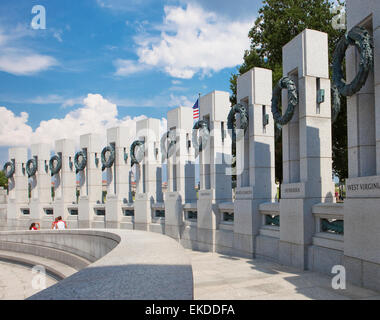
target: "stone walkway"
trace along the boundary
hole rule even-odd
[[[32,280],[35,275],[30,268],[15,264],[0,261],[0,300],[22,300],[27,298],[31,296],[40,291],[32,288]],[[56,283],[58,281],[48,276],[46,278],[46,288]]]
[[[261,259],[252,260],[227,256],[215,253],[206,253],[188,250],[187,251],[192,261],[194,280],[194,294],[196,300],[233,300],[237,299],[246,300],[279,300],[318,299],[336,300],[359,299],[373,299],[380,300],[380,293],[347,284],[347,290],[334,290],[331,286],[331,277],[307,271],[302,272]],[[32,288],[32,272],[29,268],[0,261],[0,300],[22,300],[40,291]],[[46,282],[47,287],[57,283],[55,279],[47,277]]]
[[[348,284],[346,290],[334,290],[331,286],[331,277],[307,271],[302,272],[264,260],[258,259],[253,260],[241,258],[237,258],[215,253],[210,253],[194,252],[187,249],[192,261],[194,280],[194,296],[196,300],[212,300],[216,299],[225,300],[296,300],[303,299],[330,300],[373,299],[380,300],[380,293],[354,286]]]

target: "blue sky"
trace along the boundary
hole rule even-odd
[[[63,0],[36,0],[0,1],[0,116],[3,121],[0,130],[0,164],[7,160],[7,148],[12,145],[29,147],[31,143],[42,142],[53,143],[55,139],[66,138],[78,139],[79,135],[93,130],[104,134],[107,127],[118,125],[131,125],[142,116],[164,119],[169,109],[180,106],[193,106],[199,93],[205,94],[213,90],[229,91],[229,76],[242,61],[243,52],[249,45],[247,34],[257,14],[261,1],[245,0],[232,1],[228,0],[85,0],[81,1]],[[30,24],[35,15],[31,12],[34,5],[43,5],[46,10],[46,30],[34,30]]]

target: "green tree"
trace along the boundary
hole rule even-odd
[[[329,58],[331,63],[335,47],[340,38],[344,35],[345,30],[335,30],[332,26],[332,20],[336,13],[332,13],[333,2],[328,0],[263,0],[263,4],[259,11],[258,17],[248,35],[251,42],[250,49],[244,52],[244,61],[242,65],[238,67],[238,74],[232,74],[230,80],[230,88],[232,92],[230,99],[232,104],[236,104],[236,99],[237,77],[254,67],[264,67],[273,70],[273,86],[277,83],[282,76],[282,47],[307,28],[321,31],[327,33],[329,38]],[[346,119],[345,109],[339,116],[338,121],[334,124],[333,133],[333,165],[334,173],[338,175],[341,180],[347,177],[347,146]],[[275,146],[276,152],[276,180],[282,182],[282,141],[281,136],[276,142]],[[345,107],[344,101],[342,101],[342,107]]]
[[[8,180],[5,175],[3,171],[1,169],[0,174],[0,187],[2,187],[6,189],[8,189]]]

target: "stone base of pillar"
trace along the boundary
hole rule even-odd
[[[215,252],[215,230],[210,229],[198,228],[197,233],[197,246],[199,251]]]
[[[279,240],[279,263],[283,265],[294,267],[301,270],[307,270],[307,261],[308,245],[304,245],[286,242]]]
[[[61,199],[56,199],[53,204],[54,216],[55,218],[61,216],[63,220],[67,220],[69,213],[68,207],[73,204],[65,202]]]
[[[37,200],[39,199],[32,199],[29,206],[30,208],[30,218],[33,220],[40,222],[41,218],[42,219],[44,212],[43,208],[46,207],[47,203],[42,204],[42,203]]]
[[[184,217],[182,199],[181,195],[177,192],[166,192],[165,195],[165,234],[173,239],[180,240],[182,236],[184,225],[183,226]]]
[[[259,204],[266,201],[262,199],[258,200],[253,198],[254,194],[253,187],[241,187],[236,189],[236,198],[234,204],[234,226],[233,249],[242,254],[247,255],[254,258],[256,244],[255,243],[255,238],[257,235],[262,224],[262,218],[259,212]],[[270,202],[270,199],[266,200]]]
[[[91,228],[91,225],[93,220],[95,216],[95,212],[94,208],[96,204],[96,203],[92,201],[92,202],[86,197],[82,197],[79,199],[78,210],[78,228]]]
[[[8,220],[15,220],[17,221],[21,216],[21,206],[17,203],[15,199],[10,199],[12,200],[9,200],[7,208],[7,216]],[[26,207],[26,204],[25,205]]]
[[[215,189],[211,189],[207,190],[199,190],[199,198],[197,202],[197,237],[198,249],[201,251],[206,251],[215,252],[215,246],[216,230],[218,223],[219,225],[220,217],[219,210],[217,205],[215,202]]]
[[[307,270],[308,252],[308,247],[312,241],[312,237],[315,232],[315,220],[312,211],[313,204],[314,205],[321,202],[321,199],[313,198],[308,199],[308,198],[301,199],[293,198],[282,198],[280,202],[280,220],[281,226],[280,230],[279,253],[279,263],[297,268],[303,270]],[[282,190],[286,189],[286,186],[282,185]]]
[[[105,216],[95,216],[93,221],[91,221],[91,228],[96,229],[105,229],[106,227],[106,221]]]
[[[105,227],[109,229],[113,229],[121,227],[120,226],[120,222],[122,218],[123,214],[122,210],[123,200],[119,197],[115,195],[113,195],[107,196],[105,207],[106,209],[105,222]]]
[[[255,250],[254,239],[254,235],[234,233],[233,236],[233,247],[232,252],[237,255],[252,258],[254,258]]]
[[[347,179],[347,198],[344,202],[344,264],[346,268],[346,272],[347,280],[355,284],[379,291],[380,289],[380,249],[379,245],[380,241],[380,218],[379,214],[380,202],[380,190],[376,188],[380,177],[366,177]]]
[[[69,215],[66,220],[68,229],[77,229],[79,228],[78,217],[79,216]]]
[[[135,225],[135,229],[138,230],[146,231],[150,231],[150,225],[152,221],[152,204],[154,201],[153,195],[148,193],[139,193],[141,194],[137,194],[135,199],[134,206],[135,217],[134,219]]]

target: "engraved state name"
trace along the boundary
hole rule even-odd
[[[300,188],[285,188],[284,191],[286,193],[298,193],[300,192]]]
[[[248,195],[252,194],[252,191],[237,191],[236,193],[237,195],[240,194],[238,195],[250,194]]]
[[[347,185],[347,190],[350,191],[360,191],[371,190],[380,189],[380,183],[378,182],[374,183],[356,184]]]

